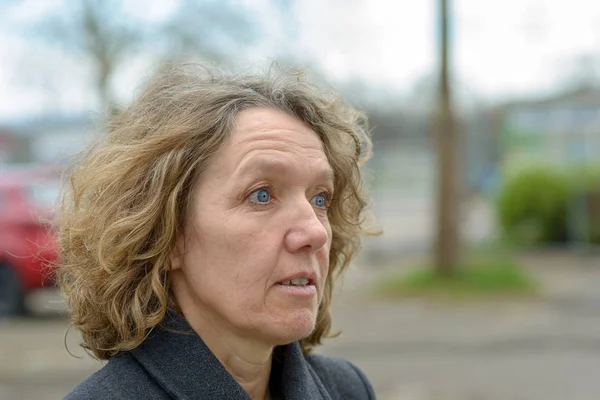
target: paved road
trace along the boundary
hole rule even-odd
[[[542,286],[542,296],[538,299],[491,302],[479,304],[445,304],[406,300],[400,303],[371,302],[361,301],[352,295],[352,284],[337,306],[337,324],[346,334],[331,343],[325,351],[332,354],[342,354],[363,368],[384,398],[410,400],[557,400],[561,399],[587,400],[600,399],[600,290],[600,259],[581,258],[559,252],[525,256],[521,259],[539,279]]]
[[[600,266],[597,260],[587,260],[552,254],[531,256],[526,261],[544,283],[545,297],[537,300],[493,302],[473,305],[432,304],[414,300],[395,303],[368,300],[361,295],[360,289],[386,271],[357,269],[349,273],[334,309],[335,326],[345,332],[340,337],[327,342],[321,351],[350,359],[363,369],[371,379],[380,398],[390,400],[594,400],[600,399],[600,311],[600,297],[597,293],[600,286]],[[63,337],[67,327],[66,319],[54,317],[0,322],[0,399],[58,399],[100,365],[87,358],[75,359],[64,350]],[[76,355],[84,355],[77,347],[77,335],[73,332],[67,336],[67,345]],[[47,298],[41,304],[51,304]]]

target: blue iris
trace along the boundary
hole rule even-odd
[[[314,203],[313,204],[318,207],[323,208],[325,207],[327,203],[327,199],[325,195],[323,194],[319,194],[313,198]]]
[[[271,199],[269,191],[265,189],[259,189],[252,193],[251,196],[252,199],[259,203],[268,203]]]

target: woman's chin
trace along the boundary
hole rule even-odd
[[[282,321],[274,322],[270,329],[274,336],[276,345],[285,345],[309,336],[314,330],[316,326],[316,314],[307,312],[305,313],[298,313]]]

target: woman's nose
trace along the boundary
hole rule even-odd
[[[312,204],[306,199],[300,206],[296,206],[290,214],[291,220],[289,225],[290,227],[287,232],[285,238],[285,245],[288,251],[293,253],[303,251],[310,253],[314,253],[327,244],[329,238],[329,234],[324,221],[317,214]]]

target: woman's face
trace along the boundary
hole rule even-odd
[[[239,334],[276,344],[285,344],[309,335],[314,328],[329,265],[329,254],[332,234],[327,212],[333,189],[333,174],[318,136],[301,121],[280,111],[266,108],[253,108],[240,113],[230,140],[217,152],[199,184],[180,249],[184,255],[172,264],[183,272],[184,290],[194,301],[196,310],[213,323]]]

